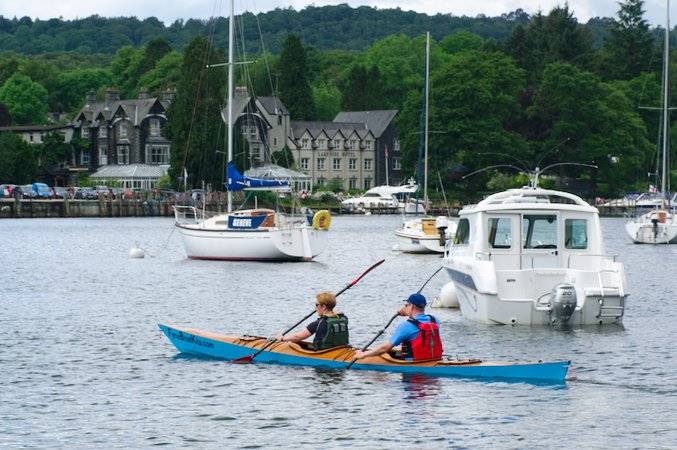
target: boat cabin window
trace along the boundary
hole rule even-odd
[[[553,249],[557,248],[557,217],[554,215],[524,215],[522,226],[522,243],[524,249]]]
[[[464,245],[468,244],[469,240],[470,230],[469,220],[465,218],[459,220],[458,226],[455,235],[454,241],[454,245]]]
[[[505,218],[489,218],[488,226],[489,224],[488,242],[492,248],[501,249],[507,249],[511,248],[511,222],[510,218],[503,217]]]
[[[565,247],[568,249],[587,249],[588,244],[587,233],[587,220],[583,219],[565,219]]]

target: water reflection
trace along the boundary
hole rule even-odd
[[[413,399],[420,400],[433,397],[440,393],[442,389],[440,378],[419,374],[402,374],[403,387],[406,394],[406,399]]]

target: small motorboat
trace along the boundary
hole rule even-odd
[[[455,377],[546,382],[551,383],[564,383],[571,361],[509,363],[493,362],[485,362],[478,359],[451,359],[415,361],[395,358],[391,353],[379,356],[365,358],[352,365],[351,369],[421,374],[431,376]],[[171,326],[160,324],[159,328],[180,352],[226,360],[235,360],[253,355],[259,350],[270,343],[266,338],[257,336],[228,336],[196,329]],[[351,364],[356,348],[345,346],[319,351],[315,351],[309,348],[309,343],[276,342],[271,344],[267,349],[256,356],[256,362],[319,367],[334,369],[344,369]]]

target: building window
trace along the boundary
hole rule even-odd
[[[321,177],[317,179],[317,186],[324,186],[325,184],[325,179]]]
[[[117,164],[121,165],[125,165],[129,164],[129,157],[130,149],[128,145],[118,145],[117,148]]]
[[[276,146],[277,146],[277,137],[274,137],[273,141],[273,145]]]
[[[349,148],[352,150],[356,150],[357,148],[357,140],[353,139],[352,138],[349,142]]]
[[[400,144],[398,140],[394,140],[394,150],[395,152],[399,152],[400,150]]]
[[[126,126],[122,123],[120,123],[118,130],[119,139],[127,139],[127,130]]]
[[[318,139],[318,147],[322,149],[325,149],[326,147],[326,140],[324,139]]]
[[[99,165],[107,165],[108,163],[108,150],[106,146],[100,146],[99,149]]]
[[[325,159],[323,158],[318,158],[317,161],[317,170],[324,170],[325,168]]]
[[[357,163],[357,159],[355,158],[350,158],[349,161],[349,167],[348,165],[349,170],[353,171],[356,170]]]
[[[366,140],[365,143],[365,148],[368,150],[372,150],[373,148],[373,141],[369,140]]]
[[[370,171],[371,169],[372,171],[372,159],[365,159],[364,162],[364,170]]]
[[[352,190],[357,189],[357,178],[353,177],[349,179],[349,189]]]
[[[334,158],[333,161],[333,170],[340,170],[341,168],[341,158]]]
[[[108,137],[107,136],[107,127],[105,126],[101,126],[99,129],[99,137],[104,138]]]
[[[342,141],[339,139],[335,139],[331,142],[333,142],[333,146],[337,149],[340,149],[342,144]]]
[[[81,153],[81,165],[86,166],[88,166],[90,162],[90,157],[89,150],[83,150]]]
[[[250,147],[250,155],[252,159],[257,161],[261,160],[261,148],[257,145],[255,145]]]
[[[300,161],[300,168],[303,170],[308,170],[309,166],[309,158],[301,158]]]
[[[29,136],[29,140],[31,143],[34,142],[34,137],[32,133],[30,133]]]
[[[149,130],[150,136],[151,136],[155,137],[160,136],[160,123],[159,119],[153,118],[154,119],[150,119],[150,125]]]
[[[367,190],[371,188],[371,178],[365,178],[364,181],[364,189]]]
[[[84,138],[89,138],[90,134],[89,133],[89,128],[87,127],[82,127],[81,130],[81,137]],[[32,142],[32,139],[31,140]]]
[[[309,149],[311,148],[310,144],[310,140],[307,138],[303,138],[302,141],[302,148],[305,149]]]
[[[396,170],[401,170],[401,162],[399,157],[394,157],[393,160],[393,169]]]
[[[277,116],[278,120],[278,126],[281,126],[282,124],[282,116],[280,115]]]
[[[169,146],[163,145],[149,145],[150,163],[152,164],[169,164]]]

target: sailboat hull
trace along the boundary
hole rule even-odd
[[[641,244],[664,244],[677,243],[677,222],[674,221],[674,216],[669,217],[669,222],[653,224],[649,219],[651,212],[639,218],[639,220],[626,223],[625,227],[627,233],[634,243]]]
[[[310,260],[326,249],[327,241],[327,232],[323,230],[315,230],[311,227],[306,226],[283,229],[239,230],[226,229],[220,230],[213,230],[201,229],[197,226],[191,227],[177,224],[187,256],[192,259],[217,260],[290,261],[297,261]]]

